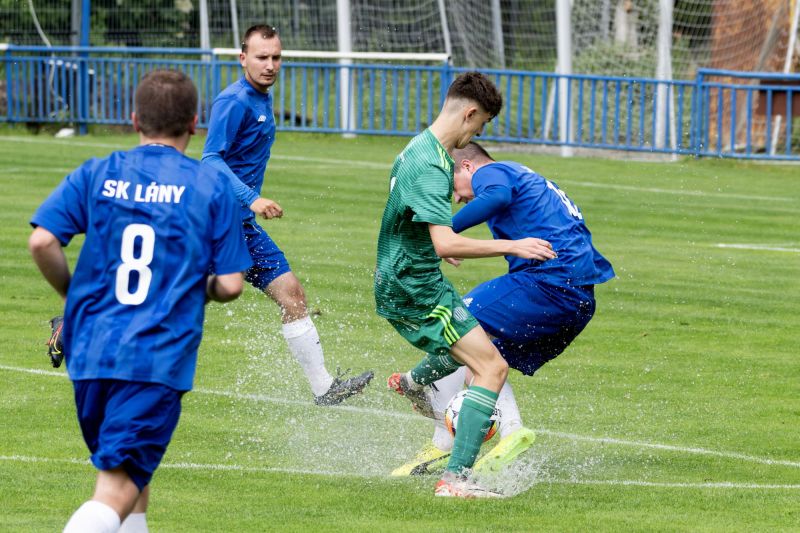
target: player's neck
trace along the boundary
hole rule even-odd
[[[462,134],[462,127],[463,119],[458,109],[454,110],[452,107],[445,106],[436,118],[430,128],[431,132],[442,145],[448,153],[452,152]]]
[[[448,152],[452,151],[456,144],[459,133],[456,125],[452,123],[444,113],[441,113],[429,128],[431,132],[445,149]]]
[[[179,137],[148,137],[140,133],[140,146],[166,146],[174,148],[183,154],[188,146],[190,135],[187,133]]]

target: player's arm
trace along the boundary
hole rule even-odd
[[[56,236],[45,228],[38,226],[33,231],[29,239],[29,249],[35,263],[45,278],[62,298],[66,299],[67,292],[71,280],[71,276],[66,258],[60,242]]]
[[[219,302],[227,302],[236,299],[242,293],[244,278],[241,272],[221,275],[212,274],[208,276],[206,289],[206,293],[209,300],[213,300]]]
[[[526,259],[532,259],[543,261],[555,258],[556,254],[548,241],[536,238],[527,238],[515,240],[498,239],[492,240],[473,239],[462,236],[454,232],[452,228],[448,226],[428,224],[429,232],[436,252],[439,257],[462,258],[476,258],[512,255]]]
[[[455,214],[452,220],[454,232],[458,233],[489,220],[494,214],[508,207],[512,201],[512,190],[508,187],[500,185],[492,185],[487,187],[478,195]]]
[[[273,200],[261,197],[254,191],[240,180],[225,162],[220,153],[216,152],[205,152],[202,157],[202,161],[225,174],[228,178],[230,182],[235,195],[242,204],[247,206],[255,213],[266,219],[280,217],[284,214],[281,206]]]

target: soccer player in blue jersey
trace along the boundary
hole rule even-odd
[[[145,513],[149,496],[149,483],[165,452],[179,419],[182,395],[192,388],[206,299],[224,302],[236,298],[243,289],[243,272],[252,264],[236,214],[238,205],[226,175],[183,155],[197,122],[197,92],[191,80],[182,72],[159,70],[145,76],[136,89],[133,124],[140,137],[140,146],[126,152],[115,152],[105,158],[88,160],[65,178],[34,214],[28,248],[45,278],[65,300],[62,340],[68,372],[73,384],[80,427],[98,473],[94,495],[73,514],[63,531],[84,533],[118,531],[147,531]],[[62,247],[80,232],[86,235],[76,267],[71,275]]]
[[[543,365],[560,354],[588,324],[595,311],[594,285],[606,282],[615,276],[612,266],[593,246],[592,238],[580,210],[556,184],[522,165],[509,161],[495,162],[478,143],[472,142],[451,152],[454,162],[454,200],[467,203],[453,218],[453,230],[458,233],[486,221],[495,239],[518,239],[525,236],[535,236],[551,243],[558,257],[545,262],[506,256],[510,272],[476,287],[463,298],[464,304],[487,332],[508,364],[526,375],[532,375]],[[471,378],[463,368],[436,382],[429,396],[436,426],[432,443],[424,447],[413,460],[395,470],[392,475],[419,474],[434,471],[444,465],[453,445],[453,438],[442,422],[444,411],[449,401]],[[498,470],[531,446],[535,437],[532,431],[524,427],[510,385],[506,381],[496,402],[500,416],[500,442],[475,463],[475,470]],[[458,259],[449,259],[456,266]]]
[[[274,27],[257,25],[248,29],[243,38],[240,62],[244,70],[243,77],[225,89],[215,98],[212,108],[207,138],[202,157],[204,162],[228,175],[240,204],[240,219],[254,264],[246,274],[246,280],[273,300],[280,307],[283,333],[291,352],[303,369],[318,405],[334,405],[363,390],[373,376],[371,370],[345,380],[340,376],[334,377],[327,371],[317,329],[308,314],[304,290],[283,253],[256,220],[256,215],[269,219],[283,216],[283,209],[275,201],[260,196],[265,171],[275,137],[276,128],[273,113],[273,98],[270,89],[276,81],[281,65],[281,41]]]

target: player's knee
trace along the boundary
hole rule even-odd
[[[491,363],[490,371],[497,382],[501,383],[505,382],[508,375],[509,369],[508,363],[505,360],[499,353],[496,353]]]
[[[502,386],[507,377],[509,369],[508,364],[495,348],[479,360],[471,370],[476,377],[480,377],[485,381],[497,386]]]

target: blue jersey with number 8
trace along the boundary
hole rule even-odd
[[[180,390],[189,390],[192,386],[203,323],[206,279],[210,270],[222,275],[246,270],[252,263],[244,241],[238,207],[227,177],[168,146],[151,145],[113,153],[106,158],[89,160],[65,178],[32,217],[31,225],[46,228],[66,246],[75,234],[87,234],[67,293],[63,337],[68,372],[72,380],[107,379],[158,383]]]

